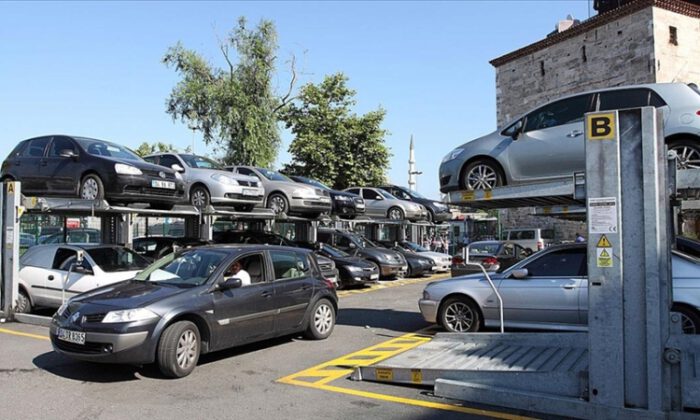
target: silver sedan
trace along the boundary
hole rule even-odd
[[[427,219],[428,215],[427,209],[422,205],[412,202],[399,199],[381,188],[366,188],[352,187],[344,190],[345,191],[359,195],[365,200],[365,215],[377,218],[387,218],[393,220],[403,220],[405,219],[413,221]]]
[[[570,244],[552,247],[533,255],[501,273],[492,275],[492,280],[503,298],[504,312],[504,327],[512,328],[583,331],[587,330],[588,310],[587,253],[585,244]],[[485,327],[499,327],[499,310],[496,296],[483,274],[476,274],[428,284],[424,290],[419,306],[423,316],[428,322],[435,323],[452,332],[475,332]],[[683,332],[695,334],[700,333],[700,260],[675,251],[672,257],[673,289],[674,301],[673,310],[682,314]]]

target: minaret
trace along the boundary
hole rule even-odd
[[[416,190],[416,176],[423,173],[415,170],[415,162],[414,147],[413,136],[411,135],[410,143],[409,154],[408,182],[409,190],[414,191]]]

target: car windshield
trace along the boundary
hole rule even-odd
[[[306,184],[311,185],[325,190],[329,190],[331,189],[319,181],[312,179],[306,178],[305,181]]]
[[[415,252],[429,252],[429,249],[423,247],[413,242],[404,242],[402,245],[411,250]]]
[[[377,189],[376,191],[378,191],[384,198],[389,199],[397,199],[396,197],[389,193],[381,189]]]
[[[134,161],[141,161],[142,159],[132,151],[122,146],[106,141],[86,138],[76,137],[75,139],[90,155],[109,157]]]
[[[496,255],[501,245],[497,243],[482,243],[480,244],[471,244],[469,247],[469,255]]]
[[[257,168],[257,169],[263,176],[269,180],[273,181],[277,181],[294,182],[289,178],[277,172],[261,168]]]
[[[87,252],[100,269],[105,272],[135,271],[144,269],[149,265],[148,261],[139,255],[129,249],[116,247],[106,247],[104,248],[98,248],[88,249]]]
[[[323,242],[321,250],[321,253],[326,254],[331,257],[338,258],[347,257],[350,255],[343,251],[333,247],[324,243]]]
[[[380,248],[380,247],[368,239],[360,235],[351,233],[349,235],[352,241],[356,243],[359,247],[364,248]]]
[[[155,262],[136,276],[134,280],[153,282],[170,285],[183,288],[190,287],[195,287],[204,284],[225,258],[229,257],[229,253],[222,250],[193,248],[177,253],[173,253]]]
[[[196,155],[181,154],[179,155],[188,167],[194,168],[207,169],[211,169],[224,170],[223,166],[212,160],[205,157]]]

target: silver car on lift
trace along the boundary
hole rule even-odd
[[[143,158],[148,162],[174,169],[181,173],[188,192],[190,204],[202,208],[211,204],[231,206],[240,211],[250,211],[257,205],[262,204],[265,192],[261,182],[257,178],[238,174],[233,174],[215,161],[199,155],[171,152],[154,154]]]
[[[359,195],[364,199],[366,208],[365,213],[368,217],[383,218],[387,218],[393,220],[408,220],[413,221],[422,220],[426,220],[428,216],[428,211],[424,206],[410,201],[401,200],[384,190],[379,188],[355,187],[344,189],[344,191]]]

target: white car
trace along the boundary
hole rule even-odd
[[[36,306],[57,308],[62,304],[63,300],[92,289],[132,278],[149,264],[147,260],[130,250],[117,245],[78,245],[52,244],[35,246],[27,250],[20,260],[19,283],[19,297],[16,311],[20,313],[28,313]],[[79,251],[83,251],[84,258],[80,265],[75,265]]]
[[[438,272],[448,272],[451,270],[452,262],[452,258],[449,254],[436,252],[430,250],[421,246],[416,243],[408,241],[404,241],[396,244],[405,250],[411,252],[416,253],[417,255],[431,259],[435,264],[433,271]]]

